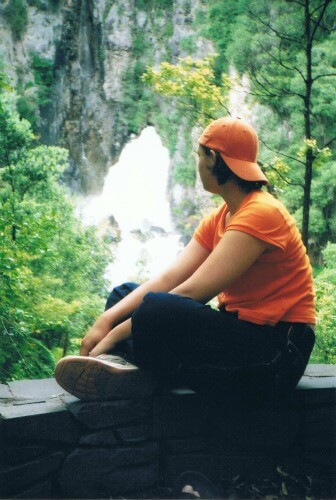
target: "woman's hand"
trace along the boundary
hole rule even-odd
[[[89,355],[93,357],[97,356],[101,354],[105,354],[114,349],[117,343],[125,340],[130,337],[131,333],[131,319],[129,319],[116,326],[113,330],[109,331],[107,335],[105,335],[103,339],[91,350]]]
[[[89,355],[90,357],[94,357],[99,355],[101,354],[105,354],[113,350],[117,343],[115,339],[115,335],[113,329],[90,351]]]
[[[80,355],[84,356],[88,356],[94,347],[100,343],[108,334],[113,326],[105,314],[102,314],[96,321],[86,334],[82,340],[80,352]]]

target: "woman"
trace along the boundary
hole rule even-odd
[[[304,371],[314,344],[313,326],[315,319],[313,284],[310,264],[299,233],[292,218],[281,203],[261,188],[269,182],[257,164],[258,138],[254,129],[241,119],[222,118],[212,122],[204,131],[199,140],[198,154],[199,158],[198,167],[204,189],[221,196],[225,202],[200,222],[192,239],[171,267],[157,277],[139,286],[128,284],[115,288],[109,298],[106,309],[83,339],[80,356],[70,356],[62,359],[57,365],[56,378],[65,389],[83,399],[104,399],[112,397],[126,397],[127,392],[135,391],[138,396],[149,390],[147,373],[162,383],[172,384],[178,380],[207,395],[235,393],[242,397],[249,393],[262,398],[276,392],[287,392],[294,388]],[[219,311],[205,304],[217,295]],[[131,338],[133,343],[125,360],[125,340]],[[105,356],[109,352],[115,352],[122,347],[122,358]]]

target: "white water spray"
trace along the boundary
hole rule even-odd
[[[176,256],[181,248],[179,241],[180,236],[173,230],[169,206],[166,195],[168,178],[169,157],[168,150],[164,148],[158,135],[153,127],[146,127],[138,138],[132,140],[127,144],[122,152],[118,163],[111,167],[106,177],[101,195],[84,199],[79,205],[80,214],[85,224],[101,227],[106,226],[108,220],[112,215],[117,222],[121,233],[121,240],[117,247],[113,244],[114,262],[107,268],[107,276],[112,285],[117,285],[125,281],[146,279],[156,274],[165,268]]]

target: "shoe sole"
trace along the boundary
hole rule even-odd
[[[60,360],[57,364],[55,371],[55,378],[58,384],[64,389],[71,394],[82,400],[89,401],[95,401],[113,399],[130,399],[149,396],[153,393],[154,388],[153,383],[149,376],[140,369],[136,367],[133,368],[117,364],[102,361],[92,357],[76,356],[68,356]]]

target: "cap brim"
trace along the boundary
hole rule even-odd
[[[244,180],[258,182],[262,182],[266,185],[270,185],[268,180],[257,163],[247,161],[229,157],[220,152],[222,157],[232,171],[239,177]]]

